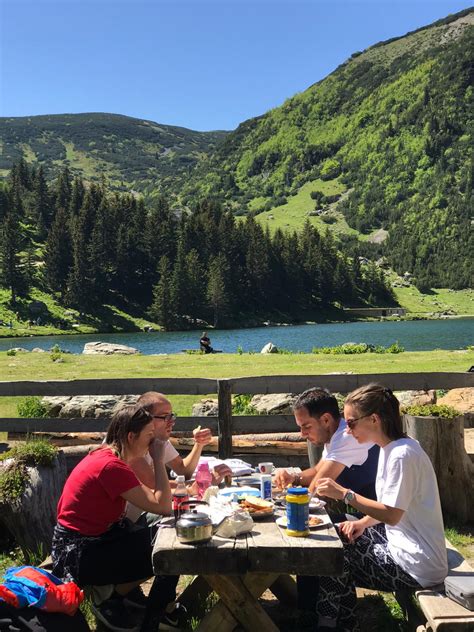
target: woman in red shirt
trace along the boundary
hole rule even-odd
[[[55,574],[63,579],[76,581],[80,586],[115,584],[115,591],[111,598],[93,608],[96,615],[109,629],[119,632],[127,632],[138,629],[124,606],[124,599],[139,591],[138,584],[153,575],[151,559],[152,543],[157,528],[132,526],[124,517],[127,500],[145,511],[167,515],[171,513],[171,491],[164,461],[164,442],[155,439],[153,419],[147,411],[137,406],[125,406],[113,416],[104,445],[88,454],[75,468],[67,480],[58,504],[57,524],[54,531],[52,553]],[[156,576],[146,608],[161,615],[169,603],[174,601],[177,578]],[[132,459],[143,456],[149,452],[154,460],[155,485],[153,490],[141,484],[127,463]],[[159,629],[171,629],[162,625]]]

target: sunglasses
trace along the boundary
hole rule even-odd
[[[365,415],[358,418],[352,419],[346,419],[346,423],[348,428],[351,430],[353,429],[358,421],[365,418],[369,416],[370,415]]]
[[[173,424],[175,423],[177,418],[175,414],[173,413],[168,413],[164,415],[151,415],[152,419],[158,419],[163,420],[167,423]]]

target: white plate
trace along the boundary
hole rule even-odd
[[[325,513],[318,516],[322,521],[319,525],[309,526],[310,530],[317,529],[323,527],[327,527],[332,524],[328,514]],[[278,526],[283,528],[287,528],[287,516],[281,516],[275,521]]]
[[[310,511],[312,511],[323,508],[326,506],[326,502],[323,500],[317,498],[313,498],[309,503],[309,507]]]

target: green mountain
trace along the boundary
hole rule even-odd
[[[226,137],[212,156],[202,161],[186,184],[181,187],[182,203],[189,203],[198,196],[215,196],[222,199],[239,215],[251,212],[271,229],[301,226],[307,216],[314,225],[326,223],[333,226],[341,237],[352,234],[363,240],[385,242],[376,249],[386,255],[397,271],[414,273],[420,287],[467,287],[473,282],[472,253],[474,249],[472,233],[472,168],[474,12],[470,9],[398,38],[378,44],[355,54],[326,78],[262,116],[246,121]]]
[[[167,186],[169,180],[187,174],[202,157],[208,154],[227,133],[222,131],[199,132],[179,127],[158,124],[150,121],[114,114],[94,113],[0,118],[0,176],[6,176],[13,163],[23,157],[29,164],[41,163],[49,179],[57,176],[61,169],[68,166],[72,174],[80,176],[89,181],[99,181],[104,175],[114,189],[125,190],[133,189],[145,193]]]

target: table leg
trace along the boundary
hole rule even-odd
[[[200,619],[204,618],[206,611],[207,599],[212,590],[212,589],[202,576],[196,576],[178,597],[178,602],[185,606],[189,614]]]
[[[258,598],[278,577],[274,574],[264,574],[250,573],[243,576],[207,575],[203,577],[219,596],[220,600],[201,622],[198,628],[198,632],[231,632],[239,622],[246,632],[279,632],[277,627],[258,602]]]
[[[279,601],[282,604],[297,608],[298,596],[297,585],[294,579],[289,575],[283,574],[285,575],[280,575],[270,587],[271,591]]]

